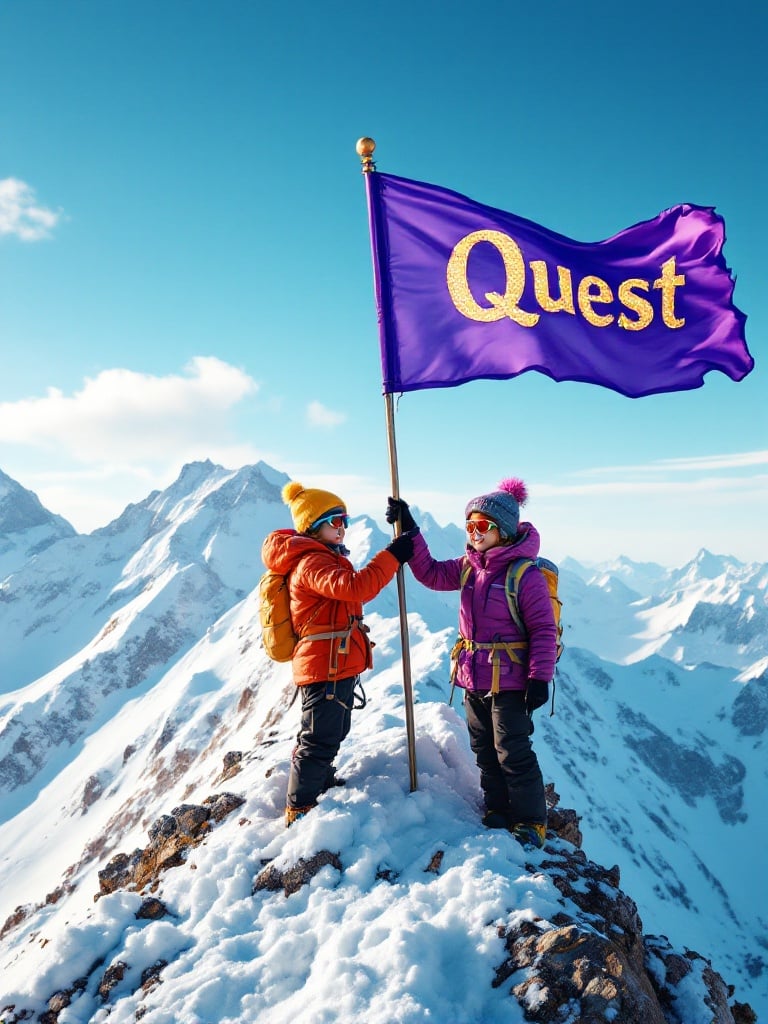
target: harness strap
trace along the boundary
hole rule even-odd
[[[348,638],[351,633],[353,627],[350,626],[349,628],[343,631],[336,631],[308,634],[300,637],[297,643],[307,640],[308,641],[313,641],[343,638]]]
[[[520,665],[525,664],[516,652],[527,650],[528,646],[527,641],[498,641],[486,643],[478,642],[459,636],[451,652],[450,656],[453,663],[451,673],[451,699],[453,692],[458,666],[459,653],[463,650],[473,653],[486,650],[491,652],[492,677],[491,694],[499,694],[500,686],[501,652],[505,653],[512,663]]]
[[[351,704],[347,704],[338,697],[337,692],[337,680],[326,682],[325,696],[326,700],[335,700],[348,711],[364,709],[367,704],[367,698],[361,681],[359,675],[354,680]]]
[[[346,629],[313,633],[305,633],[298,638],[297,644],[305,640],[311,641],[341,639],[342,641],[347,639],[355,628],[364,633],[368,633],[369,629],[360,616],[351,616],[349,624]],[[341,649],[341,653],[346,653],[345,645],[342,642]]]
[[[303,641],[338,640],[338,644],[331,644],[329,652],[329,677],[335,678],[338,672],[338,661],[340,656],[348,654],[348,642],[353,630],[357,629],[363,635],[363,639],[369,650],[368,658],[370,662],[370,648],[371,644],[367,636],[370,630],[363,620],[362,616],[350,616],[350,622],[347,628],[343,630],[334,630],[312,633],[306,633],[298,638],[296,647]]]

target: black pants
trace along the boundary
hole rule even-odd
[[[480,770],[480,781],[487,809],[510,813],[512,821],[546,824],[547,816],[543,778],[538,761],[530,740],[531,722],[525,710],[524,691],[507,691],[494,695],[488,693],[476,694],[466,691],[464,701],[470,743]]]
[[[342,742],[350,730],[354,689],[358,676],[332,683],[320,682],[300,687],[301,722],[290,768],[286,802],[288,807],[305,807],[313,805],[319,795],[330,785],[333,775],[333,763]]]

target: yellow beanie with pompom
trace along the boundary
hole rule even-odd
[[[328,491],[312,488],[306,488],[300,483],[296,481],[291,481],[282,488],[282,496],[284,503],[288,505],[295,528],[300,533],[306,533],[317,520],[332,511],[347,512],[346,505],[338,495]]]

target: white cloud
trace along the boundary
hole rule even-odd
[[[258,384],[245,372],[214,357],[194,357],[182,375],[154,376],[124,369],[109,369],[86,381],[81,390],[69,396],[52,387],[45,396],[0,403],[0,441],[56,451],[83,464],[149,463],[154,464],[173,462],[198,450],[210,452],[232,447],[229,411],[240,401],[257,390]]]
[[[640,480],[617,479],[594,483],[583,483],[568,485],[542,483],[529,485],[529,492],[537,497],[552,498],[578,496],[591,496],[598,497],[607,495],[622,496],[664,495],[685,497],[695,494],[704,494],[724,503],[734,500],[735,493],[748,492],[768,498],[768,474],[758,474],[751,476],[702,476],[697,479],[674,479]]]
[[[768,465],[768,450],[753,451],[655,460],[649,463],[630,465],[595,467],[579,471],[580,475],[589,476],[625,474],[637,475],[663,472],[672,470],[680,472],[700,472],[704,470],[721,470],[740,469]]]
[[[35,241],[49,237],[52,230],[61,218],[61,211],[57,212],[37,204],[34,189],[23,181],[13,178],[0,179],[0,235],[15,235],[23,241]]]
[[[69,395],[53,387],[44,396],[0,403],[0,444],[4,445],[2,470],[34,492],[48,509],[65,517],[82,533],[103,525],[122,512],[127,503],[141,501],[153,490],[169,487],[185,463],[208,459],[227,468],[279,460],[275,453],[259,449],[239,434],[234,409],[260,387],[246,372],[214,357],[194,357],[181,373],[159,376],[118,368],[103,371]]]
[[[347,418],[346,414],[333,411],[327,408],[317,401],[312,401],[307,408],[307,420],[310,425],[317,427],[330,428],[338,426],[345,422]]]

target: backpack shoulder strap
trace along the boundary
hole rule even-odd
[[[318,604],[314,611],[303,625],[301,632],[295,625],[294,630],[299,640],[306,638],[306,631],[319,614],[323,606],[322,604]],[[284,577],[286,586],[290,602],[290,578],[297,569],[302,560],[308,556],[309,552],[302,554],[294,565]]]
[[[529,558],[521,557],[510,562],[507,568],[505,578],[505,593],[510,614],[513,621],[516,625],[522,636],[527,636],[527,630],[520,614],[517,597],[521,579],[530,566],[537,564],[535,560]],[[465,555],[460,576],[460,585],[463,590],[473,570],[470,560]]]
[[[520,581],[529,567],[535,565],[535,561],[529,558],[519,558],[510,562],[505,577],[505,592],[510,613],[513,620],[523,636],[527,636],[527,630],[519,610],[518,596]]]
[[[462,590],[469,578],[473,570],[472,564],[466,554],[463,558],[463,562],[460,577],[460,587]]]

